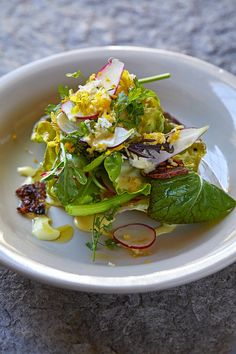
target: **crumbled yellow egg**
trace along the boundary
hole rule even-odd
[[[110,110],[111,99],[109,95],[104,88],[98,88],[95,93],[92,89],[90,92],[85,90],[79,90],[75,93],[70,96],[70,100],[76,105],[72,108],[72,114],[80,113],[80,112],[84,115],[93,115],[98,113],[107,112]]]
[[[168,142],[172,144],[178,140],[180,135],[180,129],[176,129],[176,131],[172,134],[169,136]]]
[[[118,94],[123,91],[124,92],[127,94],[130,88],[134,87],[134,83],[133,76],[127,71],[129,70],[124,70],[121,77],[119,85],[117,89],[116,94]]]
[[[155,140],[154,144],[161,144],[165,143],[166,139],[164,134],[159,132],[156,132],[152,133],[144,133],[143,135],[144,139],[151,139]]]

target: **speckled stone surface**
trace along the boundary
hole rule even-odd
[[[22,353],[45,354],[49,353],[102,354],[199,354],[217,354],[236,353],[236,266],[235,264],[216,274],[191,284],[165,291],[131,295],[98,295],[58,289],[37,283],[4,268],[0,268],[0,353]],[[234,0],[173,0],[159,1],[155,0],[141,1],[121,0],[113,2],[109,0],[47,0],[2,0],[0,15],[0,75],[31,61],[55,53],[75,48],[99,45],[137,45],[168,49],[187,53],[209,61],[236,74],[236,4]]]

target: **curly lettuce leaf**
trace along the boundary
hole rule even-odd
[[[198,171],[199,163],[200,165],[201,160],[206,153],[206,146],[204,142],[200,140],[197,140],[187,149],[174,157],[178,159],[182,160],[184,164],[187,168],[196,172]]]
[[[32,141],[40,143],[44,142],[47,143],[54,140],[56,136],[56,132],[50,122],[46,120],[42,120],[44,121],[39,121],[35,126],[32,133],[31,138]]]
[[[141,119],[141,121],[140,126],[138,130],[141,134],[146,133],[159,132],[163,132],[165,119],[161,108],[159,99],[157,97],[150,97],[145,101],[144,106],[144,113]]]

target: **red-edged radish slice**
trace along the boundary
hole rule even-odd
[[[100,69],[96,76],[96,79],[100,80],[102,86],[108,91],[110,95],[114,95],[116,91],[120,81],[124,68],[124,63],[114,58],[110,58],[105,66]]]
[[[192,145],[200,136],[206,132],[209,127],[210,126],[206,126],[201,128],[186,128],[179,130],[179,135],[174,143],[170,143],[170,146],[173,146],[173,152],[169,153],[164,150],[158,151],[154,149],[155,145],[151,145],[151,146],[143,144],[142,156],[135,154],[133,148],[129,161],[134,167],[146,170],[150,172],[155,169],[156,166],[161,163],[183,151]],[[176,133],[174,131],[166,134],[166,138],[170,140],[172,135]]]
[[[116,241],[125,247],[133,249],[145,249],[149,247],[155,242],[156,238],[156,234],[155,229],[149,226],[149,225],[138,223],[132,223],[134,224],[129,224],[119,227],[113,232],[113,236]]]
[[[89,119],[89,120],[93,119],[97,119],[98,115],[98,113],[92,115],[86,116],[81,113],[82,112],[74,113],[71,112],[73,107],[74,107],[74,103],[70,101],[67,101],[63,103],[61,107],[62,111],[66,114],[69,120],[73,120],[77,119],[84,120]]]
[[[60,129],[64,132],[68,134],[74,132],[78,130],[79,124],[78,122],[72,122],[72,121],[68,119],[67,115],[64,113],[62,112],[58,114],[57,119],[57,123]]]

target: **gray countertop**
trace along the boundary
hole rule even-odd
[[[108,354],[141,354],[145,353],[166,354],[178,353],[183,354],[216,354],[236,353],[236,310],[236,264],[220,272],[197,282],[169,290],[136,295],[98,295],[58,289],[29,280],[24,277],[4,268],[0,268],[0,353],[24,353],[45,354],[49,353]],[[47,0],[10,0],[2,0],[0,15],[0,76],[24,64],[51,54],[75,48],[99,45],[140,45],[183,52],[209,61],[236,74],[236,4],[234,0],[191,0],[141,1],[121,0],[114,2],[107,0]]]

